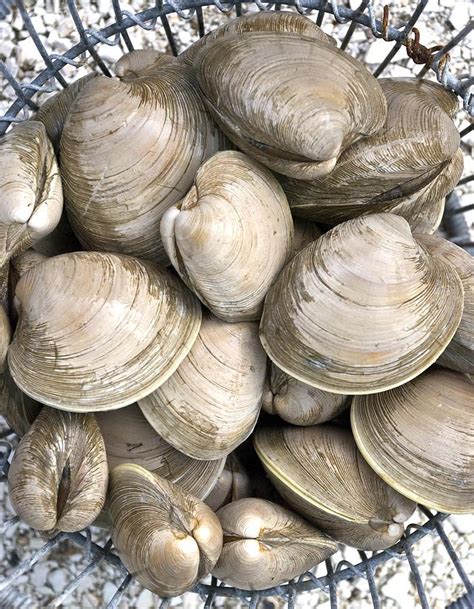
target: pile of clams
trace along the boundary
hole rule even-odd
[[[8,473],[10,496],[18,517],[47,536],[99,524],[110,529],[115,549],[126,567],[147,589],[165,598],[183,593],[209,574],[247,591],[272,588],[313,568],[346,544],[362,550],[383,550],[400,540],[417,504],[445,512],[474,512],[474,259],[438,234],[445,198],[460,178],[463,160],[453,116],[457,109],[456,96],[435,83],[407,78],[377,79],[307,18],[296,13],[266,12],[236,18],[199,40],[177,58],[151,50],[134,51],[118,60],[113,78],[89,75],[47,101],[30,121],[15,125],[0,141],[0,411],[20,438]]]

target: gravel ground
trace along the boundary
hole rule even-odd
[[[0,609],[36,609],[55,606],[51,602],[87,564],[84,554],[71,544],[66,543],[16,580],[13,594],[0,593]],[[433,609],[443,609],[465,590],[439,538],[428,536],[413,549]],[[0,21],[0,57],[20,81],[30,80],[41,70],[42,61],[33,42],[23,28],[20,16],[14,12],[4,21]],[[430,0],[426,11],[419,22],[422,43],[428,46],[448,42],[474,15],[474,5],[460,0]],[[29,0],[34,24],[48,52],[62,53],[79,40],[71,18],[65,12],[59,0]],[[420,605],[407,562],[393,559],[376,571],[377,587],[383,598],[382,609],[417,609]],[[122,579],[121,573],[109,566],[101,564],[89,577],[85,578],[63,607],[85,609],[103,608],[113,595]],[[42,546],[44,541],[38,534],[21,523],[7,529],[0,544],[0,581],[17,564]],[[445,529],[469,576],[474,578],[474,516],[450,517]],[[377,40],[362,28],[357,28],[348,50],[374,70],[391,48],[385,41]],[[353,582],[342,582],[337,588],[340,609],[364,609],[372,607],[367,581],[360,579]],[[113,21],[111,2],[107,0],[82,3],[81,16],[88,27],[98,29]],[[159,606],[159,600],[133,581],[119,605],[120,609],[146,609]],[[451,70],[459,75],[467,73],[474,60],[474,41],[472,37],[451,52]],[[186,21],[171,15],[170,23],[180,51],[198,37],[195,20]],[[152,47],[169,51],[166,39],[162,33],[136,28],[130,32],[135,48]],[[315,593],[299,595],[295,605],[300,609],[310,608],[331,609],[327,593]],[[383,76],[409,76],[413,74],[413,65],[401,49]],[[399,0],[391,5],[391,24],[397,26],[408,19],[416,4],[414,0]],[[472,151],[474,144],[474,132],[464,140],[465,176],[474,174]],[[100,53],[106,64],[111,67],[124,51],[120,45],[110,47],[101,43]],[[79,77],[95,68],[89,59],[83,57],[80,68],[67,67],[63,72],[69,81]],[[203,605],[197,595],[187,594],[171,601],[171,606],[191,609]],[[0,80],[0,116],[5,112],[14,98],[13,89]],[[0,483],[0,522],[12,516],[4,484]],[[207,27],[215,27],[227,18],[216,9],[205,9]],[[334,25],[328,16],[324,23],[325,31],[341,38],[348,26]],[[121,3],[124,9],[136,12],[151,4],[136,0]],[[335,562],[341,559],[359,561],[356,551],[347,549],[335,558]],[[459,188],[465,204],[474,203],[474,193],[466,186]],[[260,605],[265,609],[279,609],[284,603],[279,599],[269,599]],[[93,530],[93,540],[105,542],[104,531]],[[469,124],[464,113],[459,112],[458,123],[461,129]],[[236,607],[239,602],[218,600],[216,606]],[[472,224],[474,218],[472,214],[467,220]],[[425,519],[418,513],[418,523]],[[325,574],[323,567],[316,575]]]

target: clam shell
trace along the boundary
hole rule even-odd
[[[392,489],[367,465],[358,450],[350,431],[328,425],[319,425],[311,427],[276,427],[259,429],[254,436],[255,449],[274,486],[292,508],[336,540],[361,549],[379,550],[388,547],[397,541],[403,533],[403,523],[415,509],[415,504]]]
[[[382,128],[386,117],[386,102],[380,85],[362,64],[339,49],[313,38],[304,37],[296,33],[267,31],[263,32],[249,32],[225,36],[206,45],[199,53],[194,64],[203,96],[214,117],[224,132],[237,147],[274,171],[292,177],[305,180],[315,179],[332,171],[342,150],[360,138],[375,133]]]
[[[23,275],[17,285],[15,299],[20,318],[9,352],[9,367],[15,382],[25,393],[45,404],[73,411],[100,411],[126,406],[154,390],[171,375],[190,349],[199,331],[201,314],[199,302],[173,277],[153,264],[121,255],[91,252],[79,252],[50,258]]]
[[[310,19],[297,13],[282,11],[264,11],[256,13],[252,13],[237,17],[214,29],[191,45],[179,55],[179,59],[187,64],[192,65],[201,49],[216,40],[225,36],[247,32],[267,31],[272,32],[293,32],[302,36],[315,39],[328,44],[335,46],[336,42],[334,38],[326,34]]]
[[[343,152],[335,168],[329,175],[310,182],[283,178],[282,183],[294,215],[333,225],[363,214],[389,211],[399,204],[407,203],[413,194],[423,189],[419,196],[438,201],[450,191],[442,189],[450,182],[448,175],[457,175],[460,159],[456,160],[454,166],[448,167],[459,148],[459,133],[450,115],[445,110],[452,101],[453,95],[438,84],[414,79],[394,79],[378,80],[388,101],[388,112],[384,129],[366,138],[361,139]],[[405,216],[411,222],[410,213]],[[411,228],[419,226],[415,221]]]
[[[391,214],[375,214],[348,221],[336,227],[305,248],[283,270],[267,295],[260,331],[263,347],[274,363],[291,376],[307,384],[333,393],[352,394],[373,393],[395,387],[417,376],[434,362],[450,342],[461,320],[463,305],[463,287],[452,265],[433,256],[414,240],[406,220]]]
[[[9,471],[8,478],[10,496],[15,510],[19,517],[32,527],[40,530],[73,532],[78,531],[90,525],[99,513],[104,503],[107,489],[108,473],[104,443],[98,426],[93,415],[64,412],[44,407],[16,449]]]
[[[118,465],[126,463],[133,463],[161,476],[181,487],[183,491],[192,494],[200,499],[205,498],[215,486],[222,472],[225,463],[224,459],[208,461],[192,459],[176,450],[160,437],[148,423],[136,404],[116,411],[103,412],[95,414],[104,439],[109,469],[111,470]]]
[[[0,165],[2,169],[0,176],[0,267],[6,264],[10,258],[29,248],[32,244],[53,231],[60,219],[63,207],[63,199],[60,175],[52,146],[47,137],[45,129],[41,123],[28,121],[17,125],[0,140]]]
[[[138,49],[130,52],[122,56],[115,64],[114,69],[116,76],[122,79],[125,78],[132,80],[146,73],[148,69],[153,68],[156,61],[157,63],[156,69],[159,70],[161,59],[164,55],[160,52],[152,49]]]
[[[59,153],[60,141],[64,125],[72,104],[77,96],[91,79],[95,78],[96,74],[92,73],[76,80],[67,87],[45,101],[34,115],[31,120],[43,123],[48,137],[53,145],[55,152]]]
[[[435,235],[416,235],[417,240],[434,256],[447,261],[453,265],[462,282],[464,290],[464,306],[460,324],[453,338],[438,359],[438,363],[445,367],[464,373],[474,374],[474,258],[464,250],[453,243]]]
[[[403,217],[408,221],[413,232],[418,233],[431,234],[435,232],[441,223],[444,212],[446,196],[452,191],[462,176],[464,164],[464,157],[462,152],[459,148],[455,155],[440,173],[426,186],[415,193],[399,200],[398,204],[390,212]]]
[[[263,409],[270,414],[278,415],[285,421],[294,425],[305,426],[319,424],[333,419],[346,409],[349,405],[347,396],[328,392],[313,387],[293,378],[272,364],[270,374],[269,385],[262,404]]]
[[[139,405],[148,421],[164,439],[181,452],[197,459],[214,459],[225,457],[250,435],[257,421],[261,406],[266,370],[266,357],[259,340],[257,323],[249,322],[226,323],[205,312],[198,336],[191,349],[174,374],[155,391],[139,401]]]
[[[123,464],[111,471],[108,504],[108,510],[112,525],[112,539],[126,568],[144,586],[154,593],[166,597],[182,594],[210,572],[219,557],[222,547],[222,530],[218,519],[208,506],[192,496],[184,493],[179,487],[161,477],[133,464]]]
[[[218,578],[230,585],[250,590],[261,590],[279,585],[303,573],[328,558],[337,551],[337,545],[317,529],[295,514],[277,504],[261,499],[248,498],[233,502],[220,509],[217,514],[224,532],[224,543],[221,555],[212,572]]]
[[[431,370],[413,381],[390,391],[372,396],[358,396],[354,398],[351,415],[352,429],[359,449],[372,468],[390,485],[406,496],[428,507],[442,512],[467,513],[474,511],[474,415],[473,385],[465,375],[445,370]]]
[[[218,133],[201,100],[191,70],[172,56],[161,55],[152,65],[150,70],[135,78],[128,76],[122,80],[99,76],[87,83],[72,105],[61,139],[61,169],[68,215],[75,233],[85,248],[102,251],[115,251],[161,262],[166,260],[159,235],[159,224],[164,211],[184,196],[191,185],[196,172],[202,162],[218,149]]]
[[[166,212],[161,223],[161,235],[165,249],[173,265],[185,283],[216,316],[225,321],[252,321],[260,318],[266,293],[290,255],[293,238],[293,223],[285,195],[274,176],[266,169],[240,152],[227,151],[216,154],[199,168],[193,186],[185,198]]]

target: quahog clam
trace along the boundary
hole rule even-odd
[[[98,76],[86,84],[72,105],[61,137],[61,169],[67,210],[74,231],[82,244],[89,249],[120,252],[160,262],[166,261],[159,236],[159,224],[164,211],[182,197],[191,186],[196,171],[203,161],[218,149],[218,132],[199,95],[192,70],[174,57],[160,54],[154,62],[137,75],[126,70],[122,79]]]
[[[333,171],[328,175],[310,182],[303,180],[281,179],[293,214],[333,225],[363,214],[389,211],[403,201],[408,205],[409,196],[424,188],[424,199],[438,200],[449,192],[451,180],[434,180],[445,168],[448,174],[456,175],[459,162],[448,170],[446,168],[458,151],[460,139],[458,131],[451,117],[452,113],[457,106],[456,96],[436,83],[408,78],[379,79],[388,104],[388,112],[384,128],[373,134],[356,142],[342,153]],[[433,187],[433,196],[429,193]]]
[[[360,394],[382,391],[401,384],[417,376],[434,362],[450,342],[461,320],[463,305],[463,287],[451,263],[434,257],[415,240],[405,219],[391,214],[375,214],[357,218],[338,225],[301,251],[284,269],[267,294],[260,330],[263,347],[274,363],[291,376],[310,385],[333,393]]]
[[[453,265],[462,282],[464,290],[464,307],[460,324],[453,338],[438,359],[438,363],[445,367],[468,374],[474,374],[474,258],[467,252],[453,243],[435,235],[416,235],[417,240],[435,256],[448,261]]]
[[[200,579],[208,574],[214,566],[221,552],[223,540],[221,527],[217,517],[208,506],[192,496],[185,493],[176,485],[134,464],[118,465],[111,473],[108,500],[108,512],[112,525],[112,539],[126,568],[146,588],[162,597],[168,597],[178,595],[189,589]]]
[[[50,258],[33,268],[21,277],[16,287],[15,300],[19,321],[8,354],[10,371],[16,383],[25,393],[45,404],[72,411],[96,411],[119,408],[130,404],[154,390],[171,375],[190,349],[198,333],[201,321],[200,304],[190,292],[184,290],[179,280],[153,264],[122,255],[91,252],[78,252]]]
[[[328,558],[337,551],[337,544],[299,516],[277,504],[261,499],[245,498],[222,507],[217,513],[223,530],[224,540],[222,552],[218,561],[212,571],[213,575],[230,585],[249,590],[261,590],[279,585],[303,573]]]
[[[27,121],[17,125],[0,140],[0,162],[2,170],[0,176],[0,267],[4,266],[10,258],[22,252],[51,232],[59,222],[63,207],[63,199],[61,181],[52,145],[48,139],[43,125],[38,122]]]
[[[225,36],[247,32],[267,31],[272,32],[292,32],[308,38],[313,38],[331,45],[336,45],[335,39],[323,32],[321,28],[308,18],[297,13],[282,11],[266,11],[246,14],[230,20],[209,32],[186,49],[179,55],[179,59],[187,64],[192,65],[201,49],[216,40]]]
[[[341,151],[360,138],[377,132],[383,127],[387,113],[385,97],[378,82],[360,62],[330,44],[294,33],[265,31],[227,35],[211,42],[201,49],[194,63],[201,91],[214,117],[224,132],[237,147],[274,171],[294,178],[309,180],[325,175],[333,170]]]
[[[266,357],[259,340],[257,322],[242,322],[230,323],[222,321],[205,311],[198,336],[191,349],[174,374],[152,393],[139,400],[139,405],[148,421],[165,440],[182,452],[197,459],[218,459],[226,456],[250,435],[257,421],[261,406],[266,372]]]
[[[311,427],[272,427],[258,429],[254,437],[255,449],[274,486],[292,508],[336,540],[361,549],[378,550],[389,547],[400,538],[404,530],[403,524],[415,509],[415,504],[392,489],[369,467],[358,450],[350,431],[325,424]]]
[[[355,397],[352,405],[351,418],[353,433],[359,449],[371,467],[389,484],[400,492],[425,506],[442,512],[459,513],[469,513],[474,511],[474,386],[467,376],[452,371],[437,369],[429,371],[411,382],[381,394]]]
[[[132,405],[116,411],[100,412],[95,415],[103,436],[110,470],[120,464],[129,463],[139,465],[155,473],[180,486],[184,492],[190,493],[200,499],[204,499],[216,485],[221,475],[225,462],[224,458],[210,461],[193,459],[181,453],[170,445],[162,438],[156,432],[148,423],[137,405]]]
[[[252,321],[260,318],[265,295],[290,254],[293,238],[293,224],[286,198],[277,180],[268,170],[240,152],[225,151],[216,154],[199,168],[193,186],[184,199],[172,207],[164,214],[161,224],[161,236],[166,251],[173,265],[183,280],[215,315],[224,321]]]
[[[98,426],[93,415],[64,412],[44,407],[20,442],[15,452],[8,474],[9,492],[15,511],[21,519],[34,528],[45,531],[63,531],[72,532],[80,530],[91,524],[99,513],[104,503],[107,489],[108,473],[104,443]]]
[[[318,424],[326,422],[336,417],[348,407],[349,401],[347,396],[328,392],[311,386],[291,377],[272,363],[270,373],[262,405],[263,409],[270,414],[277,415],[285,421],[294,425],[305,426]]]
[[[252,495],[252,481],[247,470],[244,467],[240,460],[235,453],[231,453],[227,458],[223,469],[214,487],[206,498],[205,502],[209,507],[215,511],[221,507],[229,503]]]

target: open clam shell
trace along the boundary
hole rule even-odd
[[[323,423],[335,418],[349,406],[349,396],[327,392],[311,386],[291,377],[272,363],[267,390],[264,395],[262,406],[264,410],[270,414],[277,415],[285,421],[294,425],[305,426]]]
[[[222,549],[222,531],[218,518],[209,507],[191,495],[186,494],[176,485],[134,464],[118,465],[111,473],[108,502],[108,511],[112,525],[112,539],[126,568],[144,586],[154,593],[164,597],[179,595],[189,589],[200,579],[208,574],[214,566]]]
[[[433,256],[415,240],[405,219],[391,214],[373,214],[348,221],[332,229],[302,251],[285,267],[268,293],[260,328],[260,335],[264,349],[275,364],[291,376],[307,384],[333,393],[352,394],[374,393],[400,385],[417,376],[434,362],[450,342],[461,320],[463,305],[463,287],[454,267],[449,263]]]
[[[460,141],[456,126],[446,109],[452,110],[453,105],[457,105],[456,96],[438,84],[413,78],[379,79],[388,104],[388,112],[384,128],[369,137],[360,140],[345,150],[341,155],[334,170],[328,175],[312,181],[308,181],[282,178],[282,183],[294,215],[333,225],[363,214],[389,211],[423,188],[425,198],[437,201],[450,190],[442,190],[450,183],[449,174],[457,174],[458,158],[454,167],[446,168],[457,153]],[[434,180],[444,170],[444,179]]]
[[[266,357],[259,340],[257,322],[242,322],[230,323],[221,321],[209,313],[204,313],[201,327],[198,336],[189,353],[172,376],[151,394],[139,400],[139,405],[148,421],[164,439],[180,451],[197,459],[218,459],[226,456],[250,435],[257,421],[261,406],[266,372]]]
[[[93,415],[64,412],[44,407],[16,449],[8,474],[9,490],[13,505],[19,517],[34,528],[46,531],[63,531],[72,532],[80,530],[91,524],[99,513],[104,503],[107,489],[108,473],[104,443],[98,426]]]
[[[192,65],[201,49],[215,40],[229,35],[250,32],[264,31],[273,32],[291,32],[335,46],[336,42],[334,38],[328,35],[310,19],[297,13],[282,11],[265,11],[247,14],[230,20],[226,23],[214,29],[191,45],[179,55],[179,59],[187,64]]]
[[[199,168],[193,186],[184,199],[171,208],[164,214],[161,224],[161,235],[165,249],[173,265],[185,283],[216,316],[225,321],[252,321],[260,318],[266,293],[290,255],[293,238],[293,223],[286,198],[277,180],[268,170],[240,152],[226,151],[216,154]]]
[[[0,267],[4,266],[10,258],[26,250],[34,243],[53,231],[60,219],[63,207],[63,196],[60,176],[52,145],[48,139],[44,126],[38,122],[27,121],[16,125],[13,129],[0,139],[0,165],[2,169],[0,176]]]
[[[224,467],[225,459],[220,459],[209,461],[192,459],[177,450],[167,443],[148,423],[137,405],[132,405],[117,411],[102,412],[95,415],[103,436],[110,470],[118,465],[126,463],[132,463],[145,468],[180,486],[182,490],[203,500],[216,485]]]
[[[429,371],[413,381],[395,389],[376,395],[355,397],[352,405],[351,418],[353,433],[359,449],[375,472],[394,488],[408,497],[428,507],[442,512],[469,513],[474,510],[474,409],[473,391],[474,386],[466,376],[452,371],[438,369]]]
[[[126,71],[122,79],[99,76],[88,82],[72,104],[61,138],[61,169],[67,210],[74,231],[82,244],[88,249],[120,252],[159,262],[166,260],[159,235],[159,224],[165,210],[183,197],[192,184],[194,176],[201,163],[218,149],[218,132],[199,95],[192,70],[173,57],[161,53],[150,67],[137,75]]]
[[[350,431],[328,425],[320,425],[311,427],[275,427],[258,429],[254,437],[255,449],[274,486],[292,508],[336,540],[361,549],[379,550],[388,547],[397,541],[403,533],[403,524],[415,509],[415,504],[398,493],[385,483],[366,463],[359,452]]]
[[[332,171],[342,150],[360,138],[375,133],[382,128],[386,117],[386,101],[379,83],[361,63],[342,51],[324,42],[295,33],[264,31],[227,35],[211,42],[202,48],[194,63],[201,91],[214,117],[224,132],[238,148],[277,173],[309,181]]]
[[[233,502],[220,509],[217,514],[223,530],[224,543],[221,555],[212,572],[215,576],[228,584],[249,590],[260,590],[279,585],[303,573],[328,558],[337,551],[337,544],[302,518],[277,504],[261,499],[248,498]]]
[[[464,250],[453,243],[435,235],[416,235],[417,240],[435,256],[445,260],[452,264],[460,278],[464,289],[464,306],[461,321],[453,338],[438,359],[438,363],[445,367],[464,373],[474,374],[474,258]]]
[[[200,304],[190,292],[184,290],[180,281],[153,264],[122,255],[90,252],[79,252],[50,258],[33,268],[21,277],[16,288],[15,301],[20,318],[9,351],[9,367],[16,384],[27,394],[45,404],[72,411],[100,411],[125,406],[150,393],[171,375],[190,349],[198,333],[201,321]]]

